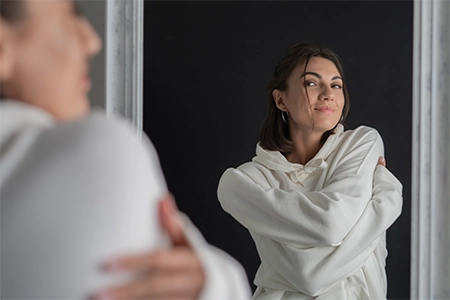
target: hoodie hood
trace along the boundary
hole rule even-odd
[[[38,135],[45,129],[53,127],[56,123],[55,119],[48,113],[41,109],[34,106],[23,103],[19,101],[5,100],[0,100],[0,170],[1,168],[0,187],[8,177],[10,173],[20,162],[29,149],[33,144]]]
[[[10,141],[11,137],[27,129],[34,128],[47,128],[51,127],[55,124],[55,120],[50,114],[39,108],[18,101],[6,100],[2,100],[0,103],[0,145],[3,155],[3,146]]]
[[[330,135],[320,150],[309,162],[304,165],[289,162],[283,154],[278,151],[272,151],[263,149],[259,143],[256,145],[256,155],[253,159],[253,161],[262,165],[271,170],[287,173],[290,177],[292,181],[301,184],[310,175],[316,172],[316,171],[326,169],[328,166],[326,160],[336,147],[334,146],[340,134],[344,131],[344,127],[340,124],[336,128],[334,134]]]

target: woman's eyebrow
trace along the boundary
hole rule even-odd
[[[322,76],[319,74],[315,72],[305,72],[304,74],[299,77],[301,78],[309,74],[310,75],[312,75],[320,79],[322,79]]]
[[[316,77],[320,79],[322,79],[322,76],[319,74],[315,72],[313,72],[307,71],[309,72],[305,72],[302,76],[299,77],[301,78],[307,75],[311,75]],[[339,76],[334,76],[331,80],[339,79],[341,80],[343,79]]]

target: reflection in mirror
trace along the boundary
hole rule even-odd
[[[250,231],[261,258],[261,265],[255,277],[255,283],[258,287],[254,299],[309,299],[313,296],[325,296],[333,298],[385,299],[386,277],[384,270],[386,255],[385,232],[400,215],[402,204],[402,185],[385,167],[383,143],[377,131],[367,126],[361,126],[353,130],[344,131],[343,124],[348,111],[349,100],[341,64],[336,54],[329,49],[306,43],[299,43],[290,49],[276,66],[273,77],[267,86],[269,112],[262,126],[260,139],[253,160],[240,166],[236,169],[230,168],[222,175],[218,189],[218,196],[223,208]]]
[[[272,78],[274,68],[287,50],[299,41],[306,40],[329,47],[341,57],[351,106],[344,125],[346,131],[364,125],[376,129],[383,140],[387,167],[403,185],[403,212],[387,233],[387,248],[389,252],[386,265],[388,297],[392,299],[409,299],[410,198],[412,35],[412,1],[390,2],[158,2],[145,1],[144,52],[144,131],[150,136],[160,155],[162,167],[180,208],[188,214],[210,242],[231,254],[243,264],[251,284],[261,261],[249,231],[224,212],[217,198],[217,188],[223,172],[230,167],[235,168],[254,157],[261,127],[269,109],[264,92],[265,85]],[[324,246],[305,233],[299,241],[302,247],[308,242],[318,247]],[[339,244],[347,233],[343,229],[340,239],[323,240],[329,248],[331,243]],[[361,216],[365,208],[358,203],[350,208]],[[281,234],[290,230],[282,224],[288,221],[287,217],[279,220]],[[318,221],[313,228],[317,234],[325,233],[317,229],[324,225]],[[314,86],[307,86],[312,101]],[[325,169],[312,176],[327,176]],[[261,215],[261,220],[269,225],[268,216]],[[305,271],[291,268],[292,275]],[[369,131],[364,137],[378,135],[373,131]],[[292,114],[286,115],[288,123],[294,119]],[[380,177],[390,176],[383,171]],[[333,163],[322,158],[331,167]],[[318,160],[316,166],[324,166]],[[307,162],[300,158],[297,163]],[[348,147],[357,145],[349,142]]]

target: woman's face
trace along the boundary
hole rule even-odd
[[[70,0],[50,0],[44,1],[24,0],[25,16],[23,22],[13,25],[2,21],[2,36],[0,40],[0,63],[4,64],[4,69],[0,72],[3,96],[9,98],[26,102],[44,109],[60,120],[69,120],[78,118],[86,114],[89,110],[88,92],[90,88],[89,69],[89,58],[97,53],[101,48],[101,41],[86,19],[79,15],[74,2]]]
[[[327,59],[320,57],[312,57],[309,61],[305,72],[304,64],[300,65],[294,69],[287,81],[288,87],[286,91],[275,90],[273,93],[274,99],[278,108],[289,113],[289,123],[291,130],[302,130],[306,132],[318,132],[323,133],[333,128],[339,122],[342,115],[344,104],[343,82],[341,76],[333,62]]]

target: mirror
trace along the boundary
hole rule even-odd
[[[180,209],[187,213],[202,232],[207,240],[237,258],[245,268],[251,285],[260,261],[249,232],[221,209],[216,195],[218,180],[227,167],[235,167],[252,159],[258,139],[258,133],[267,109],[264,88],[277,63],[288,49],[297,42],[307,40],[321,44],[334,50],[342,59],[349,90],[351,109],[345,125],[351,129],[363,124],[376,128],[384,139],[387,166],[403,184],[404,205],[402,215],[388,231],[387,239],[389,255],[387,259],[388,299],[409,299],[410,249],[412,70],[413,1],[347,1],[310,1],[209,2],[205,1],[145,1],[144,40],[144,130],[150,137],[159,153],[162,166],[170,189],[174,194]]]

